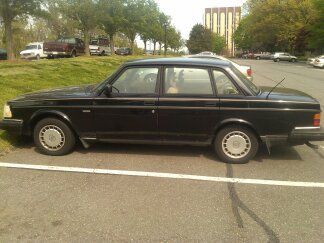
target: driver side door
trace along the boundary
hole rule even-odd
[[[158,104],[158,88],[160,67],[130,67],[126,68],[110,83],[113,87],[113,91],[109,96],[102,94],[94,100],[94,108],[95,126],[97,139],[105,141],[118,142],[128,141],[129,142],[140,142],[146,140],[158,140],[157,106]]]

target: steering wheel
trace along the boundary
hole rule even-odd
[[[144,78],[144,82],[148,84],[152,84],[156,82],[157,76],[157,74],[151,73],[149,74],[147,74]]]

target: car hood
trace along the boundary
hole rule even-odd
[[[92,49],[98,49],[99,47],[99,45],[89,45],[89,48]]]
[[[309,95],[303,92],[297,90],[286,88],[285,88],[278,87],[273,90],[269,96],[269,100],[278,100],[287,101],[300,102],[319,103],[316,99]],[[266,98],[269,93],[273,87],[269,87],[263,86],[259,88],[261,88],[261,92],[260,96],[264,98]]]
[[[33,52],[36,52],[38,50],[36,49],[31,49],[27,50],[24,50],[20,52],[21,56],[23,54],[29,54]]]
[[[16,98],[10,101],[16,102],[17,101],[40,100],[56,99],[73,98],[79,98],[90,97],[92,94],[92,92],[94,85],[83,85],[81,86],[77,86],[58,88],[53,89],[43,90],[36,92],[31,93],[27,93]]]

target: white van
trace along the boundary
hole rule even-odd
[[[46,58],[48,56],[43,53],[43,42],[33,42],[35,43],[30,43],[26,46],[24,50],[20,52],[20,55],[22,59],[34,59],[38,60],[42,58]]]

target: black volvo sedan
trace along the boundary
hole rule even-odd
[[[10,101],[4,106],[4,118],[0,124],[1,129],[25,135],[33,136],[36,145],[41,152],[50,155],[63,155],[71,152],[78,139],[86,148],[92,143],[98,141],[114,143],[132,143],[213,146],[220,160],[230,163],[245,163],[255,156],[261,143],[265,143],[269,150],[273,144],[283,143],[291,145],[297,145],[312,141],[324,140],[324,132],[320,125],[320,104],[309,95],[292,89],[280,88],[258,87],[251,82],[230,63],[218,60],[179,58],[162,58],[130,61],[122,65],[119,70],[98,85],[62,88],[27,94]]]

